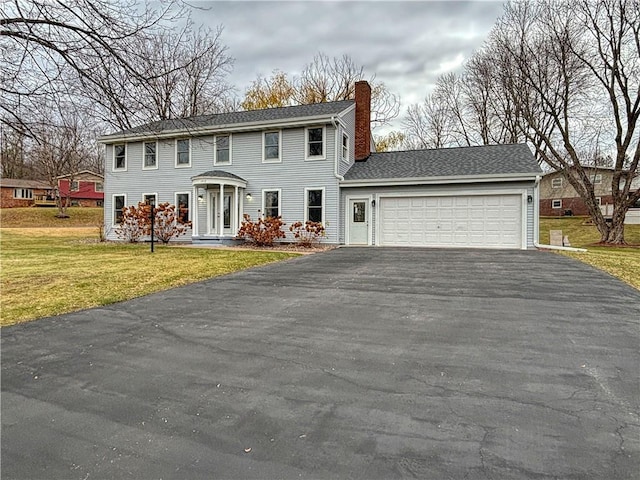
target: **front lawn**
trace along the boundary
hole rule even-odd
[[[2,294],[0,298],[0,325],[5,326],[34,319],[112,303],[133,298],[157,291],[240,270],[293,257],[295,253],[285,252],[187,248],[158,245],[154,254],[149,253],[149,244],[98,243],[96,228],[43,228],[13,229],[1,228],[0,233],[0,259],[1,263],[0,284]]]
[[[562,230],[564,235],[568,236],[571,246],[587,248],[587,253],[559,252],[564,255],[580,260],[619,278],[627,283],[640,290],[640,247],[602,247],[592,245],[599,241],[600,237],[596,227],[592,225],[585,225],[585,218],[579,217],[563,217],[559,218],[540,218],[540,243],[549,244],[549,230]],[[625,240],[632,245],[640,245],[640,225],[625,225]]]
[[[0,226],[3,228],[22,228],[45,227],[57,228],[72,227],[97,227],[103,223],[104,211],[102,207],[70,207],[66,210],[70,218],[57,218],[58,208],[31,207],[26,207],[22,208],[0,208]]]

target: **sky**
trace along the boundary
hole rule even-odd
[[[384,82],[390,91],[400,97],[401,105],[400,116],[391,125],[376,132],[381,133],[401,127],[402,116],[409,105],[421,102],[430,91],[439,75],[455,70],[459,70],[465,60],[481,46],[496,20],[502,14],[503,4],[499,1],[332,1],[299,0],[295,1],[202,1],[189,2],[195,7],[193,17],[195,21],[214,28],[220,25],[224,28],[221,40],[228,48],[228,54],[235,59],[234,68],[228,79],[241,98],[257,75],[268,76],[276,69],[296,76],[319,50],[331,57],[351,56],[354,62],[363,67],[368,79],[374,75],[376,80]]]

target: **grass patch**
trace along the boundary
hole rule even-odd
[[[96,227],[97,233],[97,226],[103,223],[104,217],[104,212],[103,208],[80,207],[71,207],[67,209],[67,214],[71,217],[65,219],[57,218],[58,208],[50,208],[26,207],[24,208],[4,208],[0,209],[0,226],[4,228],[31,228],[35,227],[40,228],[89,227]]]
[[[639,290],[640,286],[640,247],[606,247],[594,246],[600,239],[600,235],[596,227],[592,225],[584,225],[585,218],[579,217],[564,217],[560,218],[540,218],[540,243],[549,244],[549,231],[553,229],[563,231],[563,235],[567,235],[572,246],[577,247],[588,248],[588,253],[561,252],[558,253],[581,261],[613,275]],[[625,225],[625,238],[628,243],[634,245],[640,245],[640,225]]]
[[[2,266],[0,273],[0,325],[5,326],[39,318],[117,302],[220,275],[297,256],[288,252],[199,249],[158,245],[154,254],[150,254],[148,244],[98,243],[94,228],[71,228],[57,229],[45,228],[11,229],[2,228],[0,232],[0,259]]]

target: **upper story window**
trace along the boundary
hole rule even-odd
[[[143,169],[157,169],[157,142],[144,142],[144,152]]]
[[[190,220],[190,197],[189,193],[175,193],[175,202],[178,218],[181,222],[185,223]]]
[[[95,192],[103,192],[104,190],[104,186],[103,182],[95,182]]]
[[[20,188],[15,188],[13,193],[13,197],[16,199],[33,199],[33,191],[32,189]]]
[[[349,162],[349,137],[346,133],[342,133],[342,144],[341,157],[343,161],[348,162]]]
[[[126,144],[117,144],[113,146],[114,157],[113,160],[113,170],[127,170],[126,159]]]
[[[306,159],[325,159],[325,127],[313,127],[306,129]]]
[[[112,215],[113,224],[121,224],[123,217],[123,210],[125,206],[126,200],[126,195],[121,195],[115,194],[117,195],[113,195],[113,201],[112,205],[113,209],[113,217]]]
[[[265,132],[263,135],[263,162],[267,163],[274,162],[272,163],[281,162],[280,145],[281,141],[281,136],[280,131],[276,131],[272,132]]]
[[[280,216],[280,190],[263,190],[263,213],[264,217],[276,217]]]
[[[563,184],[563,179],[561,178],[553,178],[551,184],[553,189],[554,188],[561,188]]]
[[[231,164],[231,135],[219,135],[215,137],[215,153],[214,164],[219,165],[226,165]]]
[[[593,178],[593,184],[595,185],[602,184],[602,175],[600,174],[595,174]]]
[[[71,185],[70,190],[73,191],[78,191],[79,189],[79,182],[76,180],[75,180],[71,182]]]
[[[176,139],[176,168],[190,167],[191,159],[190,139]]]

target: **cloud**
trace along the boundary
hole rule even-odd
[[[347,54],[358,64],[363,66],[368,76],[374,75],[403,99],[403,112],[410,103],[422,100],[432,87],[438,75],[456,69],[481,45],[503,8],[501,2],[413,1],[276,1],[197,2],[197,7],[205,7],[194,15],[195,20],[214,26],[222,24],[225,29],[221,40],[229,47],[229,54],[236,58],[234,70],[229,79],[241,96],[258,74],[267,75],[276,69],[295,75],[321,51],[332,57]]]

